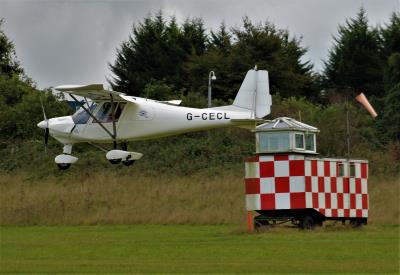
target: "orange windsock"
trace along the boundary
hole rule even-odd
[[[377,115],[377,113],[376,112],[369,102],[366,97],[363,93],[360,93],[355,99],[365,107],[374,119]]]

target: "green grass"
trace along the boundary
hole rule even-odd
[[[86,272],[102,273],[131,272],[181,272],[185,273],[194,272],[231,272],[272,272],[277,273],[292,272],[310,272],[325,273],[332,272],[399,273],[399,225],[381,226],[369,225],[360,230],[339,226],[322,228],[312,232],[305,232],[290,228],[275,229],[262,233],[248,234],[236,226],[225,225],[203,226],[177,225],[135,225],[133,226],[65,226],[43,227],[1,227],[0,262],[2,272],[21,272],[25,273]]]

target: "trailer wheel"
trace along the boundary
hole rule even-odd
[[[362,227],[363,223],[361,219],[355,219],[350,221],[350,225],[354,228],[358,228]]]
[[[310,230],[314,229],[315,224],[314,219],[310,216],[304,216],[300,221],[299,225],[301,229]]]
[[[270,226],[270,225],[269,221],[265,219],[265,218],[260,215],[260,216],[255,217],[253,221],[254,226],[254,230],[255,228],[256,230],[261,229],[261,228]]]

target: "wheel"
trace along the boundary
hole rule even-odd
[[[121,159],[111,159],[108,161],[112,164],[119,164],[121,161]]]
[[[122,163],[126,166],[130,166],[134,164],[135,160],[123,160]]]
[[[257,216],[256,216],[253,221],[254,227],[254,229],[258,229],[265,228],[270,226],[270,222],[264,217],[261,215]]]
[[[57,163],[58,168],[61,170],[68,170],[66,169],[70,168],[71,164],[69,163]]]
[[[265,220],[266,221],[262,221],[254,219],[254,229],[260,229],[264,227],[266,227],[270,225],[269,221]]]
[[[360,228],[363,224],[361,220],[359,219],[354,219],[350,221],[350,225],[354,228]]]
[[[300,220],[300,224],[299,225],[301,229],[310,230],[312,230],[314,228],[315,224],[314,219],[310,216],[306,216],[304,217]]]

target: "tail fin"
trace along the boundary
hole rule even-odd
[[[269,114],[271,110],[272,101],[271,96],[269,92],[269,83],[268,72],[265,70],[249,70],[246,75],[244,80],[234,101],[233,106],[241,108],[251,110],[251,119],[262,118]]]

